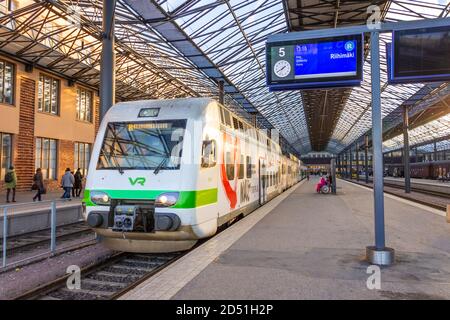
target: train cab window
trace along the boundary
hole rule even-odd
[[[214,167],[215,166],[217,161],[216,148],[216,141],[214,140],[205,140],[204,142],[203,140],[202,151],[201,166],[204,168]]]
[[[251,158],[252,157],[248,156],[246,158],[246,178],[251,178],[252,176],[252,169]]]
[[[231,152],[226,152],[226,171],[227,179],[230,180],[234,180],[235,170],[234,160],[233,162],[232,159]]]
[[[238,179],[243,179],[245,175],[245,171],[244,173],[245,168],[245,164],[244,162],[245,160],[243,155],[241,155],[240,158],[239,168]]]
[[[238,130],[239,128],[238,120],[234,117],[233,118],[233,123],[234,129]]]
[[[230,127],[232,126],[231,120],[231,116],[229,111],[225,109],[221,109],[223,110],[223,114],[224,120],[226,125]]]

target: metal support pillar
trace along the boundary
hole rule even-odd
[[[332,181],[331,186],[331,190],[333,194],[336,194],[336,159],[332,158],[334,159],[331,159],[331,165],[330,163],[331,171],[331,177]]]
[[[222,105],[224,105],[224,81],[220,80],[218,81],[219,97],[219,103]]]
[[[4,207],[3,212],[3,233],[2,252],[2,267],[5,268],[7,263],[7,244],[8,224],[8,218],[7,214],[8,208],[6,207]]]
[[[52,201],[51,206],[51,239],[50,250],[52,254],[54,254],[56,250],[56,227],[57,223],[56,212],[56,202],[54,201]]]
[[[359,146],[357,142],[356,144],[356,178],[358,182],[359,180]]]
[[[365,164],[364,162],[365,168],[365,182],[368,183],[369,183],[369,174],[368,157],[368,149],[369,139],[367,134],[365,137],[365,151],[364,149],[365,155]]]
[[[101,61],[100,70],[100,121],[115,102],[115,65],[114,36],[115,12],[116,0],[103,0],[102,43]]]
[[[353,164],[352,149],[350,145],[349,152],[349,178],[351,179],[353,178],[352,175]]]
[[[337,170],[340,176],[341,172],[341,168],[340,155],[337,155],[336,159],[337,163]]]
[[[433,159],[434,157],[433,161],[437,161],[437,146],[436,141],[433,143],[434,146]]]
[[[373,181],[375,233],[375,246],[370,246],[366,248],[366,257],[368,262],[379,265],[391,265],[394,261],[394,250],[390,248],[385,248],[385,227],[384,220],[383,167],[382,138],[382,124],[381,101],[380,56],[379,31],[371,31],[371,73],[372,95],[372,134],[373,156]]]
[[[405,193],[410,193],[411,191],[410,167],[410,157],[409,134],[409,116],[408,111],[409,111],[407,106],[404,106],[403,111],[403,135],[404,149],[403,147],[404,167],[405,189]]]

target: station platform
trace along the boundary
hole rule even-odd
[[[381,268],[381,288],[369,290],[367,286],[369,265],[364,259],[366,246],[374,244],[373,209],[373,192],[365,187],[338,180],[337,195],[324,195],[315,193],[316,177],[297,185],[181,258],[122,297],[122,299],[431,299],[450,299],[450,224],[445,222],[444,212],[389,195],[385,197],[386,244],[396,250],[396,265]]]
[[[21,191],[16,192],[15,203],[9,202],[11,203],[6,203],[6,191],[2,191],[0,194],[0,205],[9,205],[29,203],[33,201],[32,200],[36,193],[36,191]],[[42,195],[42,201],[57,200],[61,199],[61,197],[64,192],[61,188],[61,191],[52,191]],[[81,203],[82,197],[75,197],[71,199],[75,202]],[[10,201],[12,198],[12,194],[10,194]],[[35,202],[39,203],[38,201]]]
[[[4,192],[0,193],[0,236],[3,236],[3,224],[5,209],[8,217],[8,224],[7,233],[8,237],[46,229],[50,228],[51,224],[51,209],[52,201],[55,201],[56,208],[57,224],[59,226],[78,222],[82,220],[82,197],[77,197],[73,198],[69,201],[61,198],[63,192],[59,191],[55,192],[48,192],[42,196],[42,201],[33,202],[33,197],[37,191],[26,191],[24,192],[16,192],[16,202],[6,203],[6,195]]]
[[[415,178],[411,178],[411,182],[414,183],[428,184],[433,185],[437,185],[450,188],[450,181],[446,181],[431,179],[425,179]],[[404,181],[404,178],[402,177],[385,177],[384,180],[387,181]]]

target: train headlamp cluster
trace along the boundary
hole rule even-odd
[[[166,192],[168,193],[163,193],[158,196],[155,201],[155,206],[160,207],[170,207],[174,205],[175,205],[179,198],[179,193],[177,192]]]
[[[110,203],[110,198],[108,194],[104,192],[100,191],[92,191],[90,195],[91,201],[96,204],[99,205],[109,205]]]

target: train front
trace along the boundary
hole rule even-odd
[[[119,105],[110,110],[101,124],[93,150],[84,195],[84,215],[89,226],[93,228],[103,243],[111,249],[130,252],[170,252],[190,249],[196,242],[198,237],[190,225],[193,213],[189,205],[192,201],[190,192],[179,191],[189,189],[189,172],[181,166],[186,127],[188,120],[180,114],[180,119],[174,119],[172,110],[172,119],[164,118],[164,108],[137,108],[129,106],[123,107]]]

